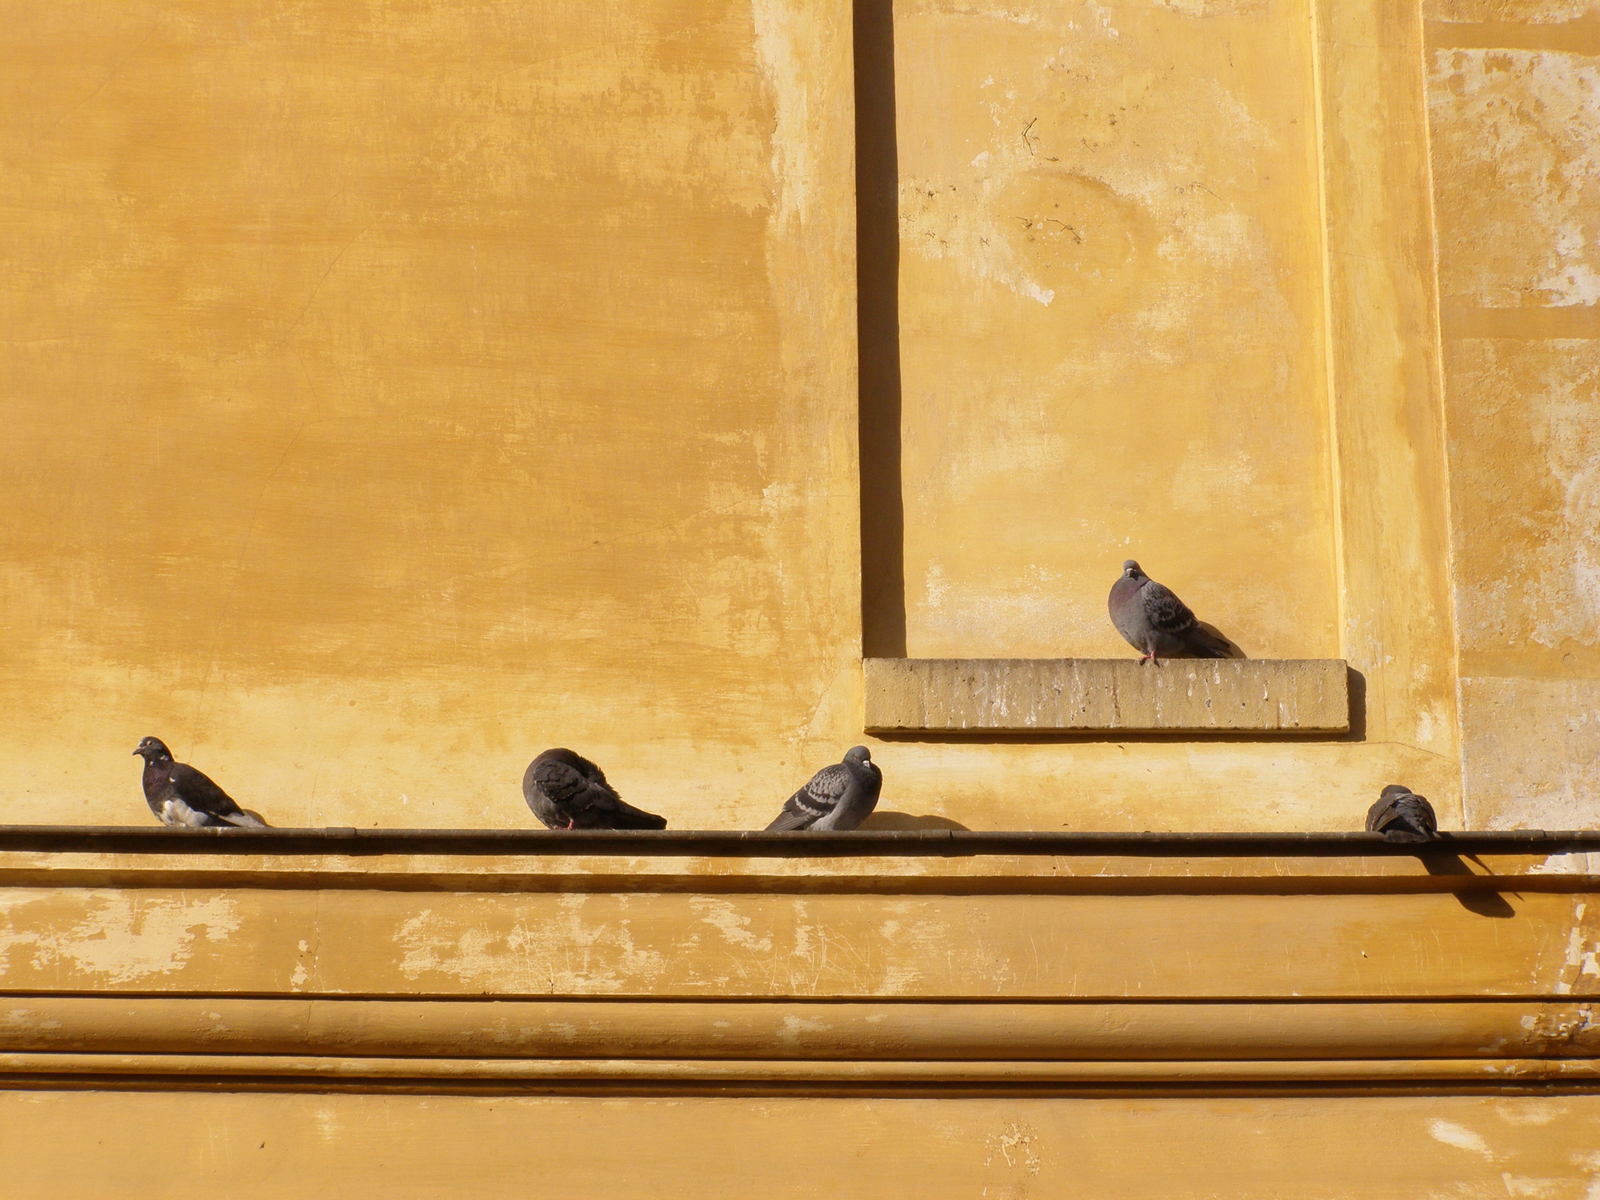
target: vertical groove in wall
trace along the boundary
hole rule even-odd
[[[1310,44],[1315,139],[1317,200],[1322,302],[1322,351],[1327,419],[1328,473],[1336,609],[1340,656],[1349,658],[1347,619],[1345,548],[1337,389],[1334,348],[1335,335],[1327,185],[1326,119],[1324,97],[1325,81],[1321,49],[1322,15],[1320,0],[1309,0]]]
[[[898,169],[892,0],[854,0],[854,70],[857,258],[858,388],[862,654],[866,657],[904,657],[907,649],[904,570],[904,522],[901,453],[901,374],[900,363]]]
[[[1428,227],[1429,260],[1427,264],[1430,329],[1435,358],[1434,371],[1438,407],[1438,452],[1444,489],[1443,516],[1445,527],[1445,575],[1450,594],[1448,640],[1455,667],[1455,716],[1457,743],[1461,759],[1460,794],[1463,828],[1474,828],[1468,773],[1465,768],[1467,745],[1464,711],[1465,703],[1460,640],[1460,591],[1457,587],[1452,476],[1449,448],[1449,416],[1440,287],[1440,248],[1433,160],[1433,137],[1428,98],[1429,25],[1424,20],[1418,45],[1419,125],[1422,135],[1422,160],[1425,188],[1424,203]],[[1419,22],[1421,14],[1420,0],[1417,7]]]

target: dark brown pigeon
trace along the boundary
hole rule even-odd
[[[871,814],[877,804],[882,784],[882,772],[871,760],[866,746],[855,746],[846,753],[842,762],[823,768],[788,799],[778,817],[766,827],[768,831],[823,830],[854,830]]]
[[[1193,613],[1170,589],[1148,577],[1135,560],[1126,560],[1122,574],[1110,590],[1108,608],[1112,622],[1119,632],[1142,656],[1141,661],[1159,662],[1160,658],[1226,658],[1239,656],[1238,649],[1205,623],[1197,622]]]
[[[1429,801],[1403,785],[1391,784],[1383,788],[1379,798],[1369,810],[1366,821],[1366,831],[1381,833],[1387,840],[1395,842],[1421,842],[1433,840],[1438,836],[1436,815]]]
[[[240,808],[235,801],[206,775],[192,766],[174,761],[168,747],[158,738],[145,736],[133,752],[145,760],[142,783],[147,804],[160,821],[167,826],[196,828],[215,827],[264,828],[268,825],[257,813]]]
[[[666,819],[627,805],[608,783],[599,766],[568,749],[552,748],[541,753],[528,765],[523,780],[523,795],[534,815],[550,829],[615,829],[660,830],[666,827]]]

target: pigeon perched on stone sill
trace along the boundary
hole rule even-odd
[[[1158,664],[1161,658],[1220,658],[1243,657],[1238,648],[1205,623],[1197,621],[1192,611],[1170,589],[1148,577],[1135,560],[1124,561],[1122,574],[1111,588],[1108,600],[1109,615],[1118,632],[1142,655],[1141,660]]]

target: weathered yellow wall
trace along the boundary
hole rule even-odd
[[[1600,178],[1600,14],[1591,3],[1552,0],[1507,4],[1434,1],[1428,8],[1428,79],[1440,256],[1439,280],[1449,432],[1456,603],[1459,615],[1465,797],[1469,821],[1482,826],[1591,826],[1597,821],[1600,750],[1600,554]]]
[[[848,3],[507,3],[469,5],[215,4],[10,5],[4,25],[0,117],[8,264],[0,290],[7,520],[0,532],[0,706],[15,772],[0,790],[6,822],[144,822],[131,746],[153,732],[278,824],[527,825],[518,785],[526,761],[544,745],[574,744],[599,759],[626,794],[684,824],[723,825],[746,790],[767,808],[859,732]]]
[[[891,35],[856,111],[850,5],[652,3],[608,6],[19,5],[6,24],[0,118],[9,267],[0,282],[7,511],[0,537],[0,705],[16,770],[0,788],[7,821],[146,822],[131,745],[153,732],[278,824],[489,827],[530,825],[516,783],[536,749],[570,743],[677,828],[758,828],[791,788],[862,735],[860,649],[897,607],[906,654],[1125,655],[1103,609],[1118,563],[1132,553],[1256,656],[1343,656],[1362,676],[1356,733],[1334,741],[879,742],[887,809],[988,828],[1354,828],[1381,783],[1407,780],[1461,824],[1463,720],[1470,824],[1592,824],[1582,799],[1600,756],[1585,717],[1595,666],[1589,560],[1593,317],[1593,19],[1563,7],[1140,3],[1111,10],[1053,0],[989,11],[932,2],[861,8]],[[860,257],[894,284],[857,279],[852,160],[857,116],[870,132],[863,205],[888,176],[894,229]],[[858,421],[899,459],[867,458],[868,546],[859,542]],[[857,291],[871,299],[867,394],[856,397]],[[881,544],[883,479],[905,502],[892,546]]]
[[[571,743],[677,828],[761,826],[791,787],[862,735],[862,655],[1127,655],[1103,615],[1116,564],[1133,554],[1257,657],[1344,657],[1359,674],[1348,738],[875,740],[888,808],[984,828],[1349,829],[1391,778],[1431,793],[1446,824],[1593,825],[1600,645],[1595,522],[1597,15],[1587,2],[1028,0],[995,9],[930,0],[235,5],[190,3],[9,5],[0,39],[0,384],[6,396],[0,560],[0,717],[9,754],[0,823],[146,823],[131,745],[156,732],[279,825],[527,827],[517,778],[537,748]],[[531,838],[448,850],[364,839],[210,843],[157,832],[121,851],[10,841],[0,859],[0,1151],[10,1195],[538,1194],[1592,1196],[1598,1183],[1594,844],[1415,857],[1349,844],[1207,856],[1191,842],[995,854],[954,838],[837,857]]]

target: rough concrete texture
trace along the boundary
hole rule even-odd
[[[1590,57],[1545,51],[1453,49],[1434,51],[1429,76],[1440,250],[1440,286],[1443,299],[1491,308],[1591,306],[1600,300],[1600,140],[1600,66]]]
[[[1596,8],[1591,4],[1436,5],[1436,19],[1490,22],[1467,30],[1432,25],[1428,80],[1439,245],[1456,613],[1458,619],[1465,818],[1484,827],[1593,826],[1600,818],[1600,729],[1591,718],[1600,677],[1600,564],[1594,539],[1600,526],[1600,312],[1600,73],[1594,60]]]
[[[1351,726],[1347,665],[1341,660],[1165,660],[1157,666],[1137,660],[1078,659],[867,659],[864,665],[866,726],[874,732],[1031,731],[1126,732],[1225,731],[1345,733]]]

